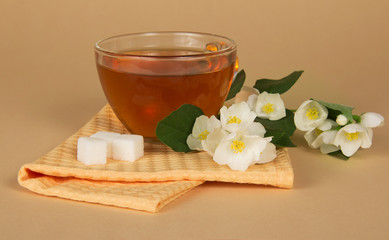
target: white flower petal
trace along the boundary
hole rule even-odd
[[[252,124],[247,127],[245,132],[243,133],[246,135],[254,135],[262,137],[264,137],[266,130],[261,123],[257,122],[253,122]]]
[[[192,150],[202,150],[202,146],[200,141],[199,139],[194,137],[193,134],[190,134],[188,137],[186,142],[187,142],[188,147]]]
[[[349,124],[339,130],[336,135],[334,139],[334,145],[339,146],[341,146],[346,140],[347,142],[347,133],[351,133],[350,132],[353,128],[355,133],[354,125],[357,125],[355,124]]]
[[[243,153],[238,154],[240,155],[232,155],[228,160],[228,165],[232,170],[245,171],[246,171],[248,167],[254,164],[254,161],[252,161],[253,157],[253,153],[248,151],[247,151]]]
[[[349,156],[347,157],[351,156],[363,145],[364,148],[370,147],[371,143],[368,131],[366,128],[359,124],[349,124],[339,130],[335,137],[334,141],[334,145],[339,146],[344,155]]]
[[[280,96],[280,94],[270,94],[266,92],[263,92],[258,95],[256,104],[255,105],[255,111],[259,118],[260,117],[265,119],[274,120],[278,120],[286,116],[286,113],[284,103]]]
[[[261,152],[263,152],[267,144],[266,140],[260,137],[256,136],[243,136],[238,139],[245,143],[245,147],[242,152],[232,154],[228,161],[228,165],[231,169],[236,170],[243,171],[247,170],[248,167],[254,164],[260,160]]]
[[[338,131],[336,130],[329,130],[331,131],[326,131],[322,133],[320,137],[321,137],[324,144],[333,144],[335,138]]]
[[[207,123],[209,119],[207,116],[203,115],[202,115],[198,117],[197,117],[194,124],[193,128],[192,133],[194,136],[198,136],[200,134],[205,130],[207,129]]]
[[[336,146],[331,144],[323,144],[320,146],[320,150],[322,154],[326,154],[340,150],[338,149],[340,148]]]
[[[286,111],[284,106],[283,105],[282,109],[276,111],[272,114],[270,114],[269,119],[270,120],[274,121],[279,120],[285,117],[286,115]]]
[[[305,118],[306,110],[306,106],[312,102],[312,100],[307,100],[303,102],[296,111],[294,115],[294,121],[297,129],[301,130],[302,131],[308,131],[313,129],[316,127],[309,127],[308,129]]]
[[[257,136],[250,136],[246,135],[242,137],[242,139],[246,144],[247,150],[249,150],[254,153],[253,154],[254,159],[252,161],[254,162],[259,160],[261,156],[261,154],[264,150],[268,143],[269,138],[265,138],[267,139]]]
[[[267,143],[270,143],[272,141],[273,137],[272,136],[270,137],[266,137],[263,139],[267,141]]]
[[[362,142],[361,145],[362,148],[370,148],[372,144],[372,131],[370,132],[366,127],[365,132],[360,132]]]
[[[304,136],[309,146],[310,147],[314,149],[318,148],[326,141],[327,144],[331,144],[335,136],[337,131],[333,130],[334,131],[324,131],[318,128],[316,128],[311,130],[310,130],[305,133]],[[324,129],[326,129],[328,128],[327,124],[323,124],[325,125],[321,127]],[[329,122],[331,127],[331,121],[333,122],[331,119]]]
[[[384,124],[384,117],[381,115],[377,113],[372,112],[368,112],[361,115],[361,123],[363,126],[371,128],[383,126]]]
[[[236,94],[235,99],[235,103],[246,102],[248,101],[249,96],[254,95],[256,95],[255,96],[259,94],[259,91],[256,89],[251,87],[245,86],[243,86],[239,93]]]
[[[214,130],[216,128],[222,127],[221,126],[220,121],[213,115],[212,115],[207,122],[207,130],[210,132]]]
[[[214,161],[220,165],[224,165],[227,164],[228,160],[231,155],[231,152],[229,151],[231,143],[228,141],[224,140],[218,145],[214,152],[213,159]]]
[[[355,140],[356,142],[354,143],[353,143],[349,141],[345,141],[340,147],[341,150],[344,155],[348,157],[352,156],[359,148],[361,144],[361,140]],[[356,143],[357,141],[359,143]]]
[[[221,128],[217,128],[212,131],[205,140],[201,141],[202,148],[209,154],[212,156],[214,156],[215,151],[217,147],[223,139],[227,137],[228,135],[226,131],[220,127]]]
[[[223,126],[223,122],[225,122],[227,117],[228,109],[226,106],[223,106],[220,110],[220,121]]]
[[[321,131],[325,131],[329,130],[333,127],[337,125],[338,124],[334,121],[330,119],[328,119],[324,120],[320,125],[319,124],[317,128],[321,130]]]
[[[312,147],[314,148],[318,148],[325,144],[329,145],[328,144],[332,145],[337,133],[337,131],[336,130],[332,130],[330,131],[325,131],[318,135],[318,136],[312,143]]]
[[[307,142],[308,146],[312,148],[316,148],[319,146],[315,147],[312,144],[316,139],[318,136],[316,129],[313,129],[309,131],[304,134],[304,137]]]
[[[252,95],[250,95],[247,100],[248,101],[246,101],[250,109],[250,110],[254,110],[255,108],[258,96],[259,95],[254,94]]]
[[[235,170],[244,171],[251,165],[260,160],[261,153],[265,148],[268,143],[265,139],[258,136],[248,136],[236,134],[231,134],[222,140],[216,149],[213,158],[214,161],[222,165],[227,164],[231,169]]]
[[[257,116],[255,112],[251,111],[250,111],[247,121],[246,127],[247,127],[252,124]]]
[[[249,108],[246,102],[240,102],[242,103],[238,103],[231,106],[228,110],[231,112],[232,112],[237,115],[241,116],[245,116],[250,112],[249,109]]]
[[[255,162],[258,163],[266,163],[274,160],[277,156],[276,152],[276,148],[274,144],[270,143],[267,143],[266,146],[261,155],[259,161]]]
[[[190,149],[193,150],[202,150],[203,148],[201,142],[201,141],[206,139],[210,133],[214,130],[214,128],[220,127],[220,122],[215,116],[211,116],[209,119],[206,115],[202,115],[198,117],[197,117],[194,124],[192,131],[192,134],[189,135],[187,139],[187,143]]]
[[[366,132],[368,137],[370,141],[371,142],[372,142],[373,134],[373,130],[370,128],[366,127]]]
[[[328,115],[328,111],[326,107],[315,101],[311,100],[307,100],[301,104],[295,113],[294,118],[295,124],[297,128],[298,129],[302,131],[308,131],[313,129],[320,125],[326,119]]]
[[[234,104],[230,107],[229,108],[223,107],[220,111],[221,116],[220,117],[221,124],[223,128],[230,132],[244,131],[248,126],[252,124],[256,116],[255,112],[251,111],[247,103],[246,102],[242,102],[240,103]]]

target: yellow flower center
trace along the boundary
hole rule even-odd
[[[234,152],[232,153],[237,153],[235,154],[242,152],[245,147],[245,145],[243,141],[242,141],[237,140],[233,141],[231,145],[231,150]]]
[[[238,117],[234,116],[233,117],[229,116],[229,119],[227,123],[230,124],[232,123],[239,124],[242,122]]]
[[[351,133],[349,133],[345,132],[345,137],[346,135],[347,140],[351,141],[356,140],[359,138],[359,132]]]
[[[267,103],[262,107],[262,111],[266,113],[267,114],[272,113],[274,110],[273,104],[269,103]]]
[[[320,135],[323,131],[317,128],[316,127],[315,131],[317,135]]]
[[[319,117],[319,113],[317,109],[314,107],[311,108],[306,111],[306,117],[310,120],[314,120],[318,118]]]
[[[203,132],[198,135],[198,138],[201,140],[205,140],[207,137],[209,133],[207,130],[204,130]]]

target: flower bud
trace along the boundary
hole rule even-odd
[[[343,126],[347,124],[348,120],[343,114],[339,114],[336,119],[336,123],[341,126]]]

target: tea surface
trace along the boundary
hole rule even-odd
[[[108,58],[104,59],[104,66],[97,64],[97,67],[103,89],[108,100],[116,115],[130,131],[136,134],[140,134],[146,137],[155,137],[155,128],[158,122],[162,119],[185,103],[196,105],[202,109],[207,116],[216,115],[222,106],[228,93],[231,84],[235,63],[235,61],[220,70],[218,66],[226,66],[227,56],[218,60],[193,62],[177,61],[146,61],[141,59],[135,60]],[[175,75],[179,72],[188,72],[191,74]],[[133,73],[134,72],[140,72],[144,69],[145,74]],[[152,54],[167,54],[153,52]]]

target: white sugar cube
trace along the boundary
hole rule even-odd
[[[113,141],[112,145],[113,159],[117,160],[121,160],[130,161],[132,162],[136,160],[144,155],[144,143],[143,136],[137,135],[127,134],[123,134],[123,135],[116,137]]]
[[[90,137],[81,137],[78,139],[77,152],[77,160],[87,165],[104,164],[106,164],[107,152],[107,142],[104,140],[98,138]]]
[[[121,135],[122,134],[111,132],[98,132],[94,134],[89,137],[93,137],[105,140],[107,143],[107,156],[108,158],[112,158],[112,143],[115,138]]]

